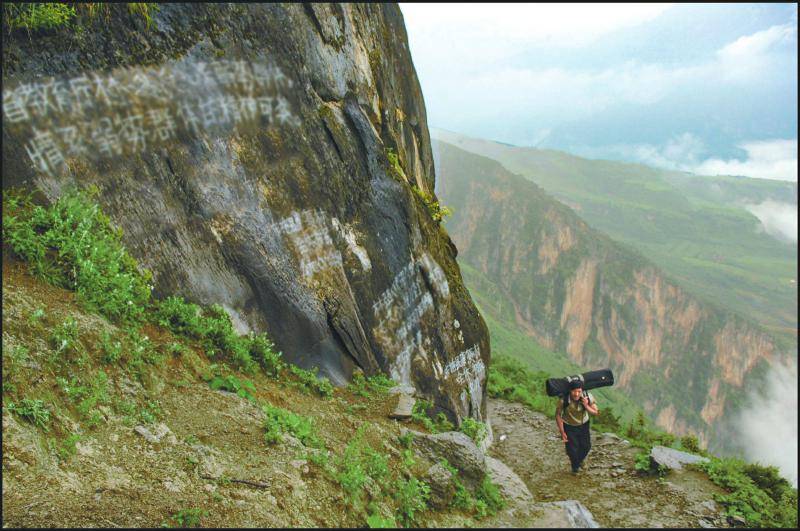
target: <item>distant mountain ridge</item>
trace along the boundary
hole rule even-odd
[[[708,177],[658,169],[639,164],[586,159],[558,151],[510,146],[431,128],[432,138],[443,140],[464,150],[496,160],[509,170],[539,185],[549,194],[570,207],[590,225],[617,240],[632,246],[671,275],[692,293],[750,318],[780,333],[797,338],[797,245],[779,241],[765,233],[760,221],[743,206],[772,200],[797,205],[797,183],[725,176]],[[447,194],[446,183],[438,182],[437,191]]]
[[[790,348],[743,318],[692,297],[642,255],[589,227],[575,212],[552,198],[535,184],[506,170],[498,163],[438,141],[434,145],[435,162],[442,189],[438,197],[455,211],[446,226],[459,250],[459,259],[492,280],[509,303],[506,313],[519,326],[548,349],[566,352],[573,362],[588,368],[612,367],[619,386],[637,400],[660,426],[674,433],[696,432],[714,446],[724,441],[720,420],[742,403],[745,381],[757,380],[770,363],[789,356]]]

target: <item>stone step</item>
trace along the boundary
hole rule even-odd
[[[412,396],[405,394],[399,394],[397,404],[393,412],[389,416],[389,418],[401,420],[407,420],[411,418],[415,400]]]

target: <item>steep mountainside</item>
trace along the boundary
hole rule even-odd
[[[586,368],[612,367],[620,387],[641,403],[657,424],[679,435],[693,430],[716,446],[723,442],[719,422],[736,408],[746,386],[771,363],[791,353],[756,325],[702,302],[683,291],[648,260],[587,226],[572,210],[549,197],[538,186],[505,170],[500,164],[439,141],[435,146],[444,202],[455,210],[447,225],[459,249],[459,258],[496,284],[497,291],[508,304],[502,312],[548,349],[567,353],[573,362]]]
[[[797,206],[797,183],[730,177],[693,176],[630,163],[585,159],[558,151],[517,147],[433,129],[433,136],[467,151],[496,160],[510,171],[534,182],[555,198],[574,209],[591,226],[619,241],[629,244],[655,263],[693,294],[739,313],[791,338],[796,338],[797,322],[797,245],[776,239],[767,233],[758,218],[745,207],[769,200]]]
[[[410,56],[402,15],[394,4],[162,4],[148,25],[120,3],[96,18],[78,17],[75,27],[38,32],[33,39],[24,31],[3,31],[4,114],[3,186],[21,186],[39,191],[51,202],[71,184],[99,187],[101,207],[124,232],[124,242],[141,264],[152,271],[156,296],[179,294],[201,304],[222,303],[241,332],[267,331],[288,359],[304,367],[318,366],[338,384],[347,381],[357,365],[370,375],[382,371],[416,387],[452,419],[484,416],[484,385],[490,354],[487,330],[460,278],[453,244],[411,186],[433,193],[434,173],[423,99]]]

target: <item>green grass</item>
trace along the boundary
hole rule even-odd
[[[81,30],[80,26],[75,26],[75,19],[80,14],[87,14],[89,21],[101,14],[107,17],[110,11],[110,5],[106,3],[3,3],[3,18],[9,30],[25,30],[29,32],[34,32],[64,28]],[[130,14],[141,16],[145,21],[148,30],[153,23],[152,14],[159,9],[158,3],[127,3],[127,9]]]

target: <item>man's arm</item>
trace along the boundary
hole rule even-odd
[[[557,426],[558,428],[563,442],[567,443],[567,436],[563,426],[563,421],[561,415],[562,406],[562,402],[560,399],[556,406],[556,411],[555,413]]]

